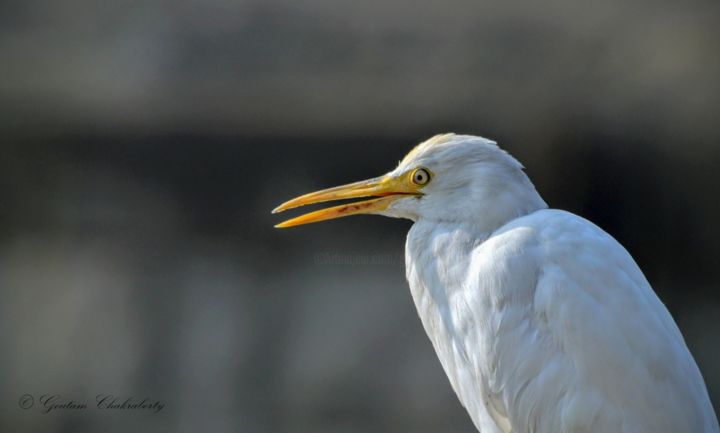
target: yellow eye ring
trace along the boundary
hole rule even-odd
[[[411,174],[410,179],[412,183],[419,186],[423,186],[429,183],[431,179],[431,175],[428,169],[422,168],[416,168]]]

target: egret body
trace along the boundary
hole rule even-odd
[[[702,377],[674,321],[628,252],[612,237],[587,220],[565,211],[549,209],[525,174],[522,165],[491,141],[479,137],[450,134],[435,136],[414,148],[392,172],[380,177],[301,196],[278,207],[276,212],[307,204],[340,199],[366,197],[371,199],[312,212],[277,225],[287,227],[356,214],[371,213],[414,220],[406,241],[406,274],[419,316],[453,388],[481,433],[719,433],[720,429]]]

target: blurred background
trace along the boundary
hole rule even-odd
[[[577,2],[568,0],[533,2],[475,1],[200,0],[96,1],[4,0],[0,5],[0,407],[0,430],[11,432],[429,432],[475,432],[451,390],[416,315],[404,277],[403,248],[409,222],[366,216],[284,231],[271,227],[282,219],[269,213],[277,204],[300,193],[384,173],[418,142],[446,130],[492,137],[523,162],[546,202],[594,220],[628,248],[676,319],[704,375],[716,408],[720,405],[719,181],[720,151],[720,3],[714,0]],[[97,393],[163,402],[162,411],[104,411],[93,409]],[[44,415],[36,400],[44,393],[88,404],[88,410],[56,410]],[[22,410],[18,400],[26,393],[35,397],[35,406]]]

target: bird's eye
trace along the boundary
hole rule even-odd
[[[411,176],[411,180],[415,185],[423,186],[427,184],[430,180],[430,174],[428,170],[424,168],[417,168],[412,172]]]

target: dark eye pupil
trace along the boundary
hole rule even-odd
[[[418,170],[415,174],[415,179],[416,183],[424,184],[427,180],[427,175],[424,170]]]

